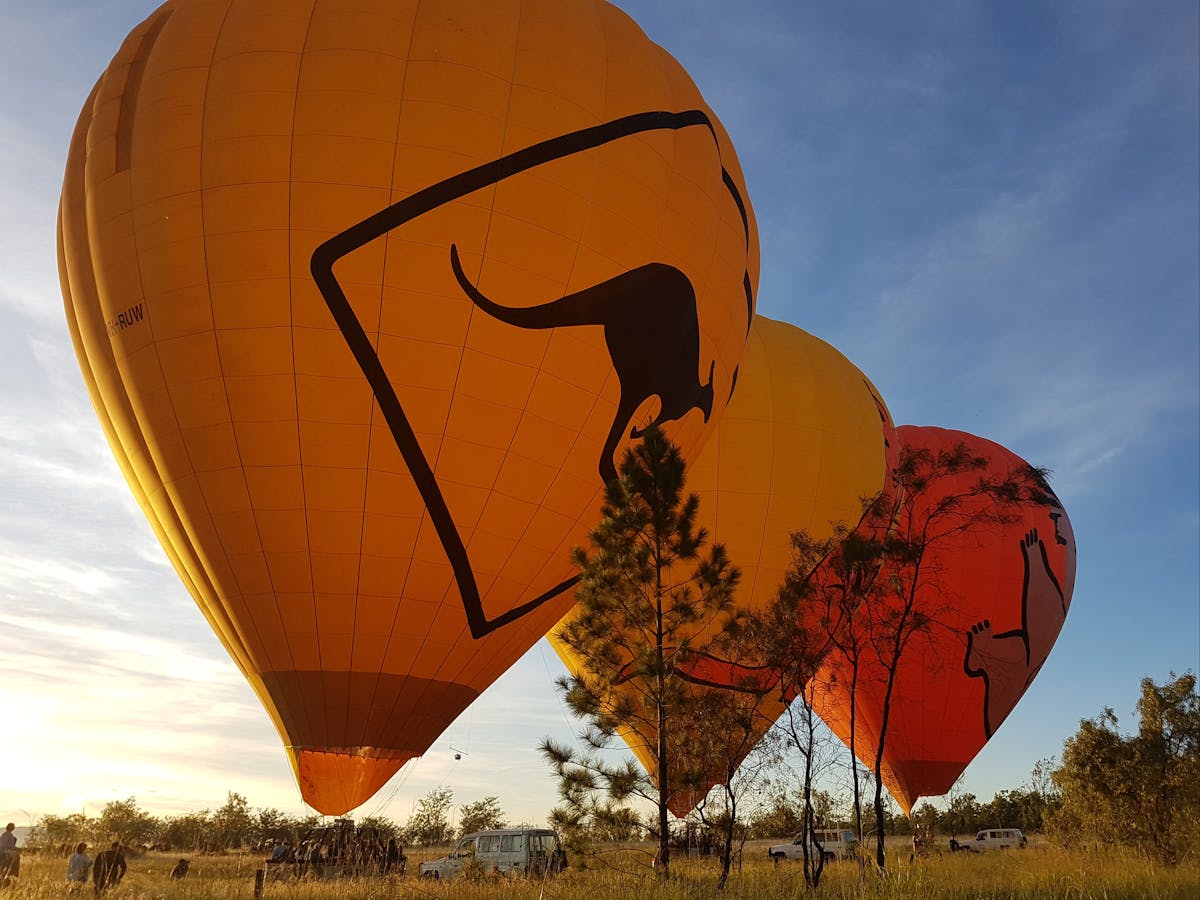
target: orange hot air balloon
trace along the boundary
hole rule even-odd
[[[933,619],[933,627],[913,632],[899,657],[884,742],[883,783],[907,813],[919,797],[945,794],[1014,707],[1042,666],[1060,630],[1070,604],[1075,575],[1075,539],[1065,511],[1043,480],[1033,485],[1035,496],[1010,506],[972,493],[981,476],[1004,478],[1030,469],[1022,459],[998,444],[970,434],[930,427],[902,426],[895,430],[900,446],[933,454],[950,453],[960,446],[986,462],[986,469],[934,475],[927,488],[901,503],[898,531],[927,526],[938,536],[927,540],[912,609]],[[855,752],[864,765],[873,766],[881,732],[888,671],[870,648],[860,653],[855,702]],[[845,655],[831,654],[813,684],[817,714],[849,745],[851,666]],[[953,515],[943,517],[931,511],[952,496],[961,498]],[[899,608],[895,596],[870,600]]]
[[[761,609],[773,599],[792,560],[791,532],[804,529],[817,540],[832,535],[833,523],[855,524],[862,515],[862,498],[878,493],[884,485],[893,430],[889,412],[870,381],[834,347],[792,325],[755,315],[735,394],[714,434],[687,473],[687,489],[700,495],[698,523],[709,530],[711,540],[726,544],[730,559],[742,573],[735,602],[744,608]],[[756,711],[759,738],[774,722],[786,706],[767,671],[747,664],[709,656],[698,659],[685,676],[697,686],[746,687],[762,692]],[[667,804],[677,816],[686,815],[714,784],[723,783],[730,759],[713,760],[708,786],[675,790]],[[648,772],[657,773],[657,732],[652,723],[639,734],[627,728],[621,735]],[[554,630],[548,637],[553,647],[573,674],[582,672],[582,663],[558,637]],[[735,765],[758,740],[744,741],[738,735]],[[717,628],[699,632],[693,643],[701,645]],[[698,746],[684,734],[680,745]]]
[[[570,548],[582,542],[619,453],[653,420],[693,456],[728,401],[749,328],[757,273],[757,234],[740,169],[727,135],[682,68],[623,13],[603,0],[326,0],[171,0],[131,33],[85,103],[71,144],[60,210],[59,259],[67,316],[84,378],[118,463],[180,576],[263,702],[281,734],[306,801],[325,814],[338,814],[362,804],[564,614],[571,602]]]

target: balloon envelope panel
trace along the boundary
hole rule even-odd
[[[917,589],[915,609],[933,618],[935,627],[914,633],[899,658],[884,743],[883,781],[907,813],[919,797],[945,794],[1028,689],[1052,647],[1069,609],[1075,575],[1075,539],[1065,511],[1051,492],[1049,504],[1026,502],[1007,512],[1007,522],[977,520],[962,531],[929,543],[922,564],[924,574]],[[865,765],[873,766],[882,726],[887,671],[869,649],[860,655],[855,704],[855,752]],[[989,440],[961,432],[930,427],[901,426],[895,430],[901,446],[939,453],[961,445],[988,462],[984,475],[1001,477],[1024,470],[1028,465],[1009,450]],[[845,657],[834,653],[815,678],[816,712],[849,746],[851,723],[850,689],[853,673]],[[915,507],[909,520],[901,519],[897,528],[925,522],[931,506],[946,497],[967,493],[981,475],[978,471],[938,478]],[[963,506],[966,515],[995,508],[992,500],[974,499]]]
[[[792,325],[756,315],[734,396],[715,432],[687,473],[687,488],[701,497],[697,524],[708,529],[712,541],[723,543],[741,575],[734,602],[741,608],[760,610],[773,600],[792,558],[790,533],[806,529],[816,540],[832,535],[834,522],[853,526],[862,515],[862,498],[877,494],[884,486],[888,445],[893,442],[890,415],[871,382],[834,347]],[[757,702],[755,736],[761,737],[787,706],[770,685],[772,678],[752,661],[701,657],[686,673],[699,689],[708,684],[720,689],[752,684],[767,691]],[[641,734],[626,729],[621,735],[648,772],[656,772],[657,733],[652,727]],[[694,788],[673,792],[670,806],[677,816],[685,815],[708,791]],[[550,643],[573,673],[582,672],[582,661],[551,631]],[[710,786],[724,781],[728,758],[713,759]],[[736,740],[735,766],[758,740]],[[701,646],[716,633],[716,624],[700,631],[692,643]],[[685,735],[680,744],[696,746]]]
[[[583,539],[613,463],[638,426],[657,419],[686,453],[695,454],[727,401],[748,333],[757,273],[757,234],[730,140],[681,67],[622,13],[605,2],[273,2],[269,0],[179,0],[166,4],[130,34],[84,107],[71,147],[60,212],[60,267],[67,313],[84,377],[119,464],[181,577],[268,709],[288,748],[306,799],[324,813],[339,813],[362,803],[407,759],[420,754],[457,714],[563,614],[570,603],[568,550]]]

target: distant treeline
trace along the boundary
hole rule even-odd
[[[140,808],[135,797],[107,803],[97,817],[75,814],[65,816],[47,815],[40,819],[25,842],[25,849],[63,853],[82,840],[92,846],[106,846],[116,839],[135,853],[138,849],[202,853],[215,853],[244,849],[265,851],[279,843],[298,844],[307,834],[328,824],[326,819],[317,815],[297,817],[272,808],[252,808],[244,796],[230,791],[225,804],[215,811],[206,810],[159,818]],[[356,821],[360,829],[372,829],[384,840],[394,838],[402,845],[445,844],[463,833],[484,828],[504,827],[507,822],[495,796],[460,806],[457,829],[449,824],[453,795],[449,788],[437,787],[419,801],[405,826],[385,817],[371,816]]]
[[[247,849],[264,850],[279,842],[298,843],[304,835],[326,823],[321,816],[296,817],[272,808],[252,808],[244,796],[231,792],[222,808],[159,818],[140,808],[135,798],[107,803],[97,817],[80,814],[41,817],[26,842],[28,848],[64,852],[81,840],[98,847],[119,839],[127,847],[199,853]],[[420,799],[408,822],[401,824],[377,815],[358,822],[406,845],[442,845],[469,831],[507,825],[507,818],[494,796],[461,806],[456,828],[449,820],[453,794],[441,786]],[[980,805],[970,793],[952,799],[949,810],[939,813],[932,805],[924,804],[913,814],[916,821],[945,833],[966,833],[998,823],[1036,833],[1042,826],[1042,814],[1054,800],[1033,789],[1000,792],[992,802]],[[747,839],[791,836],[801,829],[799,809],[782,794],[764,801],[744,826]],[[642,821],[632,816],[622,833],[594,837],[613,840],[638,840],[648,836]],[[844,806],[829,794],[819,793],[818,806],[826,810],[825,821],[832,825],[840,824],[836,809]],[[888,833],[909,834],[913,823],[900,814],[889,818]]]
[[[1081,721],[1079,731],[1064,743],[1062,759],[1038,762],[1026,787],[998,792],[991,801],[981,804],[973,794],[951,792],[941,810],[927,802],[916,806],[911,819],[888,812],[885,827],[888,834],[910,834],[915,824],[941,835],[968,836],[985,827],[1017,827],[1030,834],[1041,832],[1065,845],[1106,844],[1129,846],[1165,864],[1174,864],[1200,853],[1200,697],[1195,674],[1187,673],[1159,684],[1145,678],[1136,711],[1138,729],[1132,734],[1121,733],[1116,713],[1107,708],[1095,719]],[[222,808],[160,818],[140,809],[135,798],[108,803],[97,817],[44,815],[25,842],[26,848],[63,852],[81,840],[97,847],[118,839],[128,847],[193,852],[220,852],[233,849],[264,849],[283,840],[294,843],[326,821],[319,816],[297,817],[269,808],[253,810],[243,796],[230,792]],[[409,820],[402,825],[384,817],[367,817],[357,823],[408,846],[444,844],[469,831],[506,826],[507,818],[495,796],[459,806],[457,826],[451,826],[452,790],[441,785],[419,799]],[[801,805],[790,791],[782,789],[752,802],[738,832],[745,839],[789,837],[801,831]],[[848,799],[817,790],[813,799],[819,824],[850,827]],[[637,840],[648,836],[647,824],[630,809],[617,832],[590,835],[595,840]]]

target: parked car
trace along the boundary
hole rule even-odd
[[[1027,845],[1027,840],[1020,829],[1013,828],[981,829],[970,844],[970,848],[976,850],[1011,849],[1011,848],[1024,849]]]
[[[809,854],[810,860],[815,860],[820,852],[828,860],[855,858],[858,853],[858,842],[854,832],[848,829],[816,829],[810,834]],[[769,857],[776,863],[786,859],[798,860],[803,859],[803,834],[797,834],[791,843],[772,846],[768,849]]]
[[[462,837],[449,855],[420,864],[420,877],[436,880],[452,880],[471,870],[481,873],[540,876],[548,872],[555,873],[566,867],[566,857],[555,831],[548,829],[527,829],[516,828],[488,830],[471,833]]]

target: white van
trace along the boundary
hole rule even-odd
[[[846,829],[814,829],[810,836],[809,853],[810,860],[816,859],[818,842],[826,860],[856,858],[859,849],[857,839],[853,831]],[[769,858],[777,864],[784,859],[803,859],[803,834],[797,834],[792,843],[772,846],[768,849]]]
[[[539,877],[546,873],[556,873],[566,866],[566,858],[555,831],[548,829],[527,829],[515,828],[488,830],[471,833],[461,838],[449,855],[420,864],[420,877],[438,880],[452,880],[472,870],[481,874],[527,875]]]
[[[1022,849],[1027,846],[1027,840],[1020,829],[1012,828],[1001,828],[980,830],[971,844],[971,848],[977,850],[1008,849],[1013,848]]]

